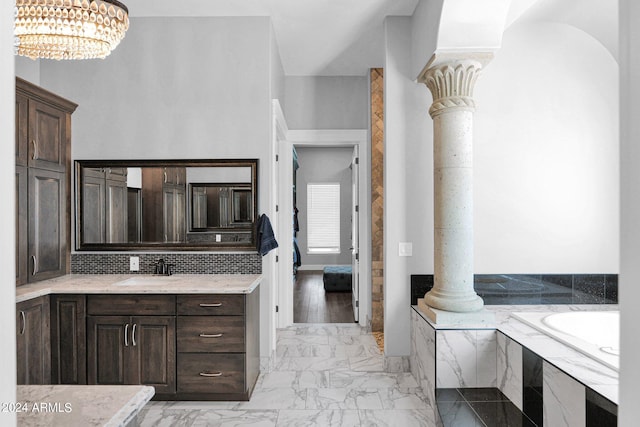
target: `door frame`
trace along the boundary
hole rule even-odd
[[[290,258],[285,255],[293,253],[292,213],[288,215],[293,204],[292,190],[293,180],[292,150],[294,146],[317,147],[351,147],[358,146],[360,162],[359,175],[359,188],[360,218],[359,227],[360,249],[359,312],[360,325],[369,328],[371,323],[371,282],[370,278],[371,266],[371,205],[370,182],[370,144],[369,131],[365,129],[327,130],[287,130],[285,138],[278,140],[279,161],[275,165],[279,170],[279,187],[278,204],[281,210],[278,221],[281,260],[278,267],[277,294],[278,318],[276,327],[281,328],[293,325],[293,269],[292,262],[285,262]]]

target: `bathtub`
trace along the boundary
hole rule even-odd
[[[572,311],[559,313],[549,312],[524,312],[512,313],[512,316],[542,332],[617,371],[619,367],[619,311]]]

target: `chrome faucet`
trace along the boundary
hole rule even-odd
[[[164,275],[168,276],[172,274],[173,272],[172,270],[173,264],[165,263],[164,259],[159,259],[155,264],[155,274],[160,275]]]

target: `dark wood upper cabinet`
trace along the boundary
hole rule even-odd
[[[67,140],[66,135],[66,126],[67,114],[59,109],[42,102],[35,100],[29,100],[29,125],[28,140],[29,166],[59,171],[65,171],[67,158],[66,151]]]
[[[29,200],[28,205],[29,218],[28,225],[29,232],[28,247],[29,261],[28,278],[29,282],[57,277],[66,273],[67,263],[67,211],[65,203],[65,173],[29,168],[28,196]]]
[[[16,221],[16,286],[65,274],[69,271],[70,243],[70,148],[71,116],[77,105],[26,81],[16,78]]]
[[[16,156],[16,165],[27,166],[28,162],[28,97],[21,93],[17,93],[15,99],[15,104],[16,108],[15,113],[15,124],[16,142],[15,150]]]
[[[16,178],[15,182],[16,186],[16,214],[15,218],[16,222],[16,255],[15,259],[16,263],[16,284],[21,285],[26,284],[28,280],[28,275],[27,273],[29,261],[28,256],[28,219],[27,215],[28,209],[28,198],[27,189],[28,175],[26,166],[16,166]]]

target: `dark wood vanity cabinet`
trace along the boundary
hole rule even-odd
[[[74,295],[60,294],[50,296],[51,326],[51,384],[67,384],[80,385],[87,384],[86,371],[86,295]]]
[[[248,400],[255,385],[259,372],[259,288],[249,294],[179,295],[177,301],[177,349],[178,397],[184,400]]]
[[[17,269],[16,284],[21,285],[26,283],[50,278],[65,274],[68,270],[68,258],[70,242],[70,149],[71,115],[77,105],[21,79],[16,79],[16,154],[17,202],[16,206],[17,226],[16,247]]]
[[[87,384],[138,384],[154,386],[156,393],[155,398],[174,398],[176,389],[175,348],[175,296],[169,295],[87,295]]]
[[[16,319],[17,337],[16,341],[17,357],[17,384],[49,384],[51,376],[51,354],[49,325],[50,320],[49,297],[43,296],[16,304]]]

